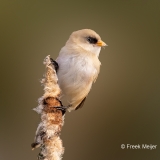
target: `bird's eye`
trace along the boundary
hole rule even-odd
[[[87,41],[92,44],[96,44],[98,40],[95,38],[91,37],[87,37]]]

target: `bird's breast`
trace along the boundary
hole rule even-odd
[[[85,87],[87,85],[93,82],[94,78],[95,77],[96,77],[99,71],[99,67],[95,65],[93,59],[89,57],[84,56],[72,55],[68,56],[58,57],[57,61],[59,65],[58,77],[60,85],[63,88],[67,87],[65,86],[70,86],[75,87],[75,89],[81,86],[81,87]]]

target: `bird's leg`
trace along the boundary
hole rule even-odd
[[[57,62],[51,58],[50,59],[50,60],[56,71],[56,73],[59,68],[59,66]]]

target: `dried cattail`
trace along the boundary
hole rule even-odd
[[[64,148],[62,145],[62,141],[60,138],[60,134],[62,127],[64,123],[64,119],[65,107],[63,107],[61,102],[59,98],[61,92],[59,87],[57,83],[58,79],[56,73],[57,68],[57,64],[55,65],[54,66],[54,61],[49,57],[51,56],[47,56],[44,60],[44,63],[46,67],[46,72],[44,77],[41,82],[44,86],[44,95],[38,99],[39,104],[38,107],[34,108],[34,109],[37,113],[41,115],[41,121],[39,125],[38,126],[35,137],[34,143],[32,143],[32,150],[39,147],[41,148],[41,150],[38,156],[38,160],[61,160],[64,152]]]

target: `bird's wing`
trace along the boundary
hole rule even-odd
[[[82,99],[82,100],[75,109],[76,110],[83,107],[85,101],[87,97],[87,96],[86,94],[85,98]],[[97,72],[93,78],[93,80],[92,84],[95,83],[97,78],[100,71],[99,67],[97,70]],[[92,85],[91,84],[91,86],[92,86]]]
[[[75,109],[76,110],[83,107],[85,101],[87,97],[85,97],[81,102]]]

